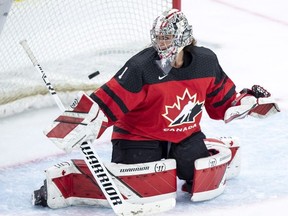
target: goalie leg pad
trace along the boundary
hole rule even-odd
[[[241,158],[240,143],[238,138],[234,137],[220,137],[219,140],[231,150],[232,155],[231,159],[228,164],[226,175],[226,179],[228,180],[234,178],[238,176],[241,170]]]
[[[207,142],[206,145],[208,149],[211,154],[211,156],[203,158],[197,159],[195,162],[194,178],[193,179],[192,194],[191,201],[203,201],[212,199],[218,196],[223,193],[226,185],[226,175],[225,175],[228,164],[230,162],[232,155],[230,149],[226,147],[223,143]]]
[[[109,163],[105,164],[118,188],[123,196],[128,202],[140,204],[150,203],[156,201],[167,201],[164,208],[168,210],[175,206],[176,190],[177,190],[176,181],[176,163],[174,159],[170,159],[153,162],[127,165],[121,164]],[[46,170],[47,194],[47,205],[51,208],[60,208],[75,205],[95,205],[109,207],[109,204],[93,177],[89,169],[83,160],[73,160],[70,162],[66,162],[58,164]]]
[[[217,144],[222,144],[229,148],[231,151],[231,160],[229,161],[226,173],[226,179],[228,180],[230,179],[238,176],[240,172],[241,168],[241,158],[240,143],[238,138],[234,137],[220,137],[218,138],[208,138],[204,140],[206,146],[213,145],[214,143]]]
[[[109,206],[109,204],[106,200],[104,195],[93,179],[92,179],[86,174],[82,174],[79,169],[78,170],[73,161],[64,162],[57,164],[50,168],[46,170],[47,194],[47,203],[48,207],[53,208],[61,208],[70,206],[75,205],[92,205]]]

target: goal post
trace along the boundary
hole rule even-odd
[[[14,0],[5,22],[0,36],[0,117],[6,116],[29,109],[54,105],[50,98],[38,75],[34,72],[30,62],[19,43],[23,40],[27,40],[41,64],[49,74],[61,99],[65,103],[71,100],[79,90],[92,91],[109,79],[127,59],[150,43],[150,31],[154,19],[163,11],[172,8],[181,8],[181,0],[72,0]],[[101,74],[94,79],[89,80],[87,75],[99,70]]]
[[[176,0],[172,1],[172,6],[173,8],[181,10],[181,0]]]

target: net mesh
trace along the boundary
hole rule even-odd
[[[154,18],[163,11],[172,7],[172,0],[148,0],[142,1],[134,0],[23,0],[13,2],[0,38],[0,116],[4,116],[30,108],[46,106],[54,103],[50,99],[46,104],[42,97],[46,96],[48,92],[40,76],[35,70],[29,59],[20,45],[19,41],[27,40],[38,61],[46,72],[56,91],[60,95],[82,90],[86,91],[93,90],[110,78],[111,74],[116,72],[113,67],[117,68],[132,55],[150,43],[150,31]],[[106,70],[108,64],[111,69],[95,80],[90,80],[86,77],[96,70],[102,71]],[[37,102],[36,97],[41,98],[41,105]]]

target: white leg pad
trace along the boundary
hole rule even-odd
[[[231,150],[222,143],[212,142],[205,142],[208,149],[212,154],[211,156],[204,158],[197,159],[195,162],[195,166],[193,184],[191,201],[203,201],[212,199],[218,196],[223,193],[226,185],[226,171],[228,164],[232,157]]]
[[[165,211],[174,207],[176,203],[177,180],[176,175],[176,163],[174,159],[168,159],[154,162],[128,165],[122,164],[109,163],[105,164],[122,195],[130,203],[142,204],[144,205],[150,203],[163,203],[157,207],[161,211]],[[72,160],[72,161],[60,163],[46,170],[47,192],[47,203],[50,208],[61,208],[74,205],[93,205],[109,207],[110,206],[102,192],[93,178],[87,166],[83,160]]]
[[[214,143],[222,144],[229,148],[231,151],[232,155],[231,159],[228,164],[226,175],[226,179],[228,180],[230,179],[238,176],[240,172],[241,168],[241,155],[239,138],[235,137],[220,137],[218,138],[208,138],[204,140],[204,141],[206,145],[210,145]]]
[[[73,181],[78,176],[82,175],[81,173],[75,166],[71,161],[67,162],[63,162],[55,165],[46,170],[47,192],[47,203],[50,208],[61,208],[70,206],[75,205],[90,205],[109,206],[108,202],[105,198],[101,199],[97,199],[74,196],[73,195],[75,185]],[[65,177],[65,180],[61,182],[60,179]]]
[[[241,152],[239,138],[235,137],[220,137],[219,140],[220,140],[231,150],[232,156],[231,160],[228,164],[226,175],[226,179],[228,180],[234,178],[238,176],[241,170]]]

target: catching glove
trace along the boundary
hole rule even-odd
[[[91,98],[84,93],[80,92],[77,97],[74,101],[69,110],[67,110],[57,118],[55,119],[50,127],[43,132],[57,147],[67,152],[71,152],[73,148],[79,148],[81,144],[85,141],[93,142],[97,138],[104,132],[107,127],[107,119],[103,112],[99,108],[98,104],[94,102]]]
[[[248,115],[259,118],[264,118],[275,113],[280,112],[280,110],[277,104],[274,99],[275,98],[272,98],[270,93],[262,87],[258,85],[253,85],[251,89],[243,89],[240,93],[239,97],[238,97],[232,102],[232,106],[226,110],[224,118],[224,122],[227,123],[235,119],[240,119],[244,118]]]

